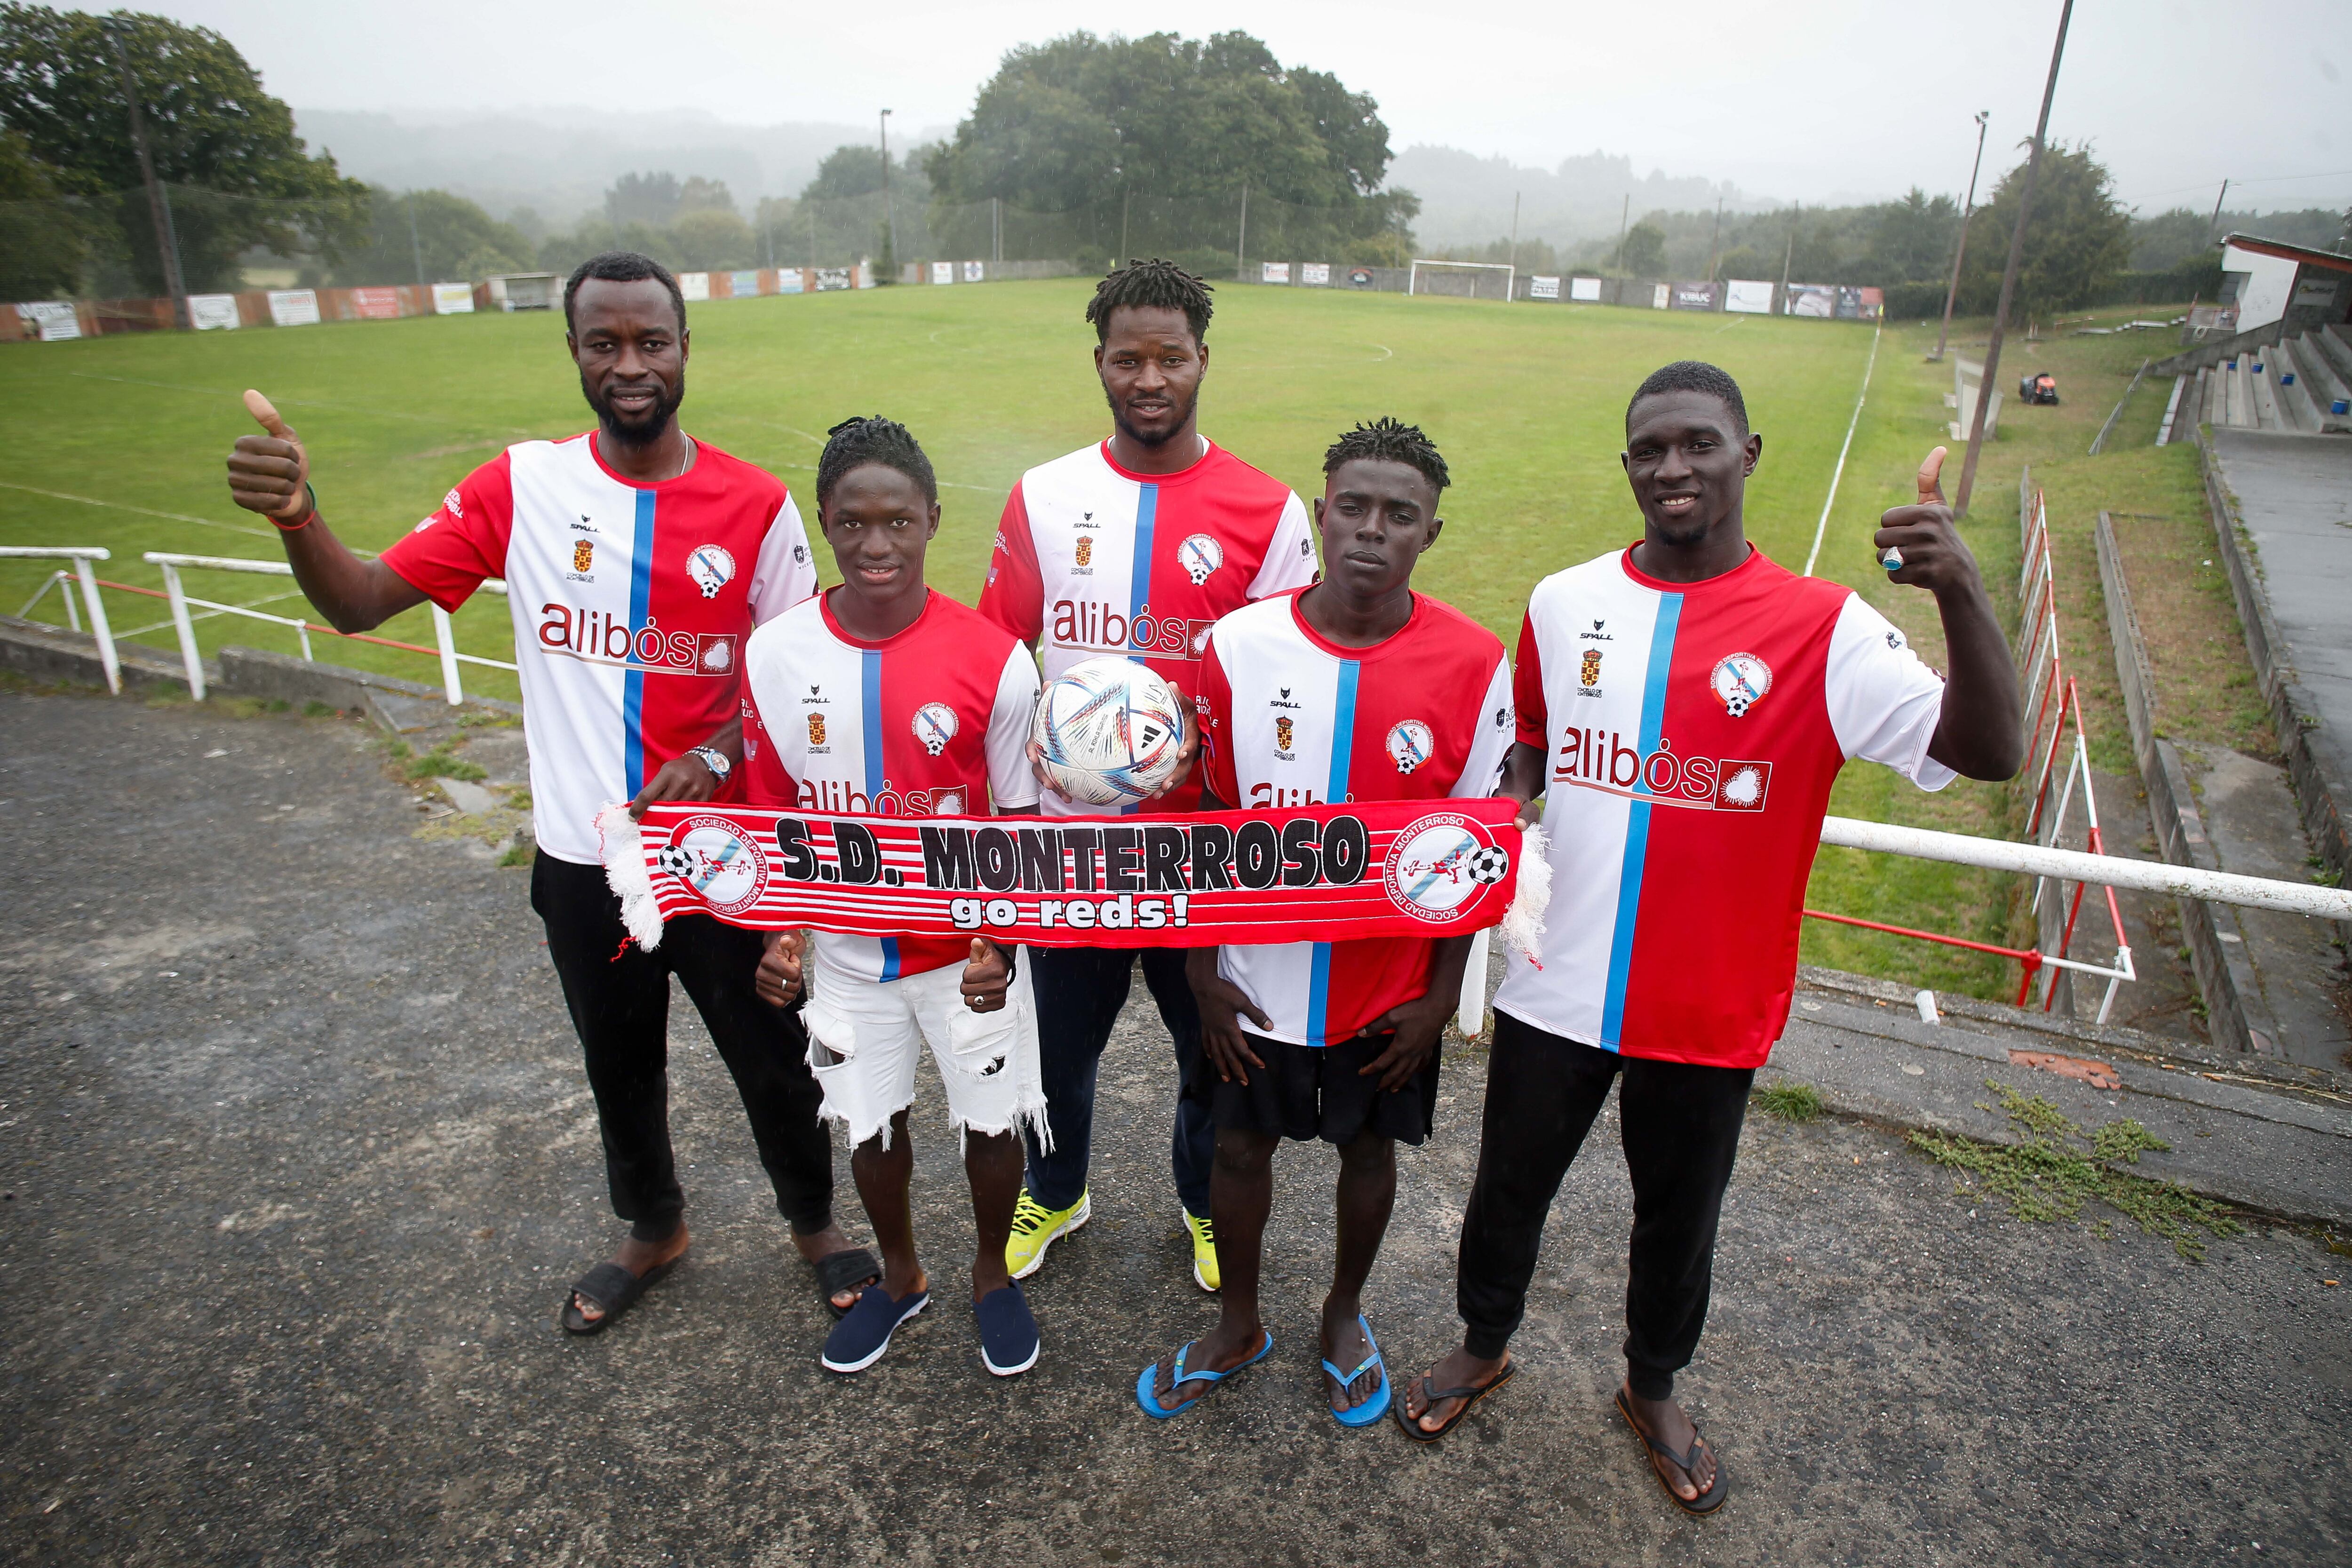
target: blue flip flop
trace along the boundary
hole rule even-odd
[[[1371,1425],[1387,1414],[1392,1400],[1392,1386],[1380,1350],[1361,1313],[1358,1318],[1370,1349],[1370,1355],[1351,1372],[1344,1372],[1328,1360],[1321,1361],[1322,1369],[1337,1382],[1343,1393],[1368,1372],[1379,1368],[1381,1377],[1381,1388],[1366,1402],[1343,1411],[1326,1404],[1334,1419],[1343,1426],[1356,1428]]]
[[[1213,1390],[1216,1384],[1269,1354],[1274,1343],[1270,1331],[1265,1331],[1262,1348],[1244,1363],[1225,1372],[1186,1371],[1185,1358],[1198,1342],[1188,1342],[1178,1352],[1174,1363],[1171,1393],[1188,1382],[1201,1382],[1209,1385],[1201,1394],[1172,1406],[1160,1406],[1154,1394],[1156,1361],[1142,1369],[1136,1385],[1136,1401],[1146,1415],[1155,1419],[1167,1419],[1185,1412]]]

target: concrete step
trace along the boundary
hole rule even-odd
[[[2298,336],[2290,345],[2302,375],[2298,379],[2306,385],[2323,430],[2352,430],[2352,391],[2318,341],[2318,334],[2307,333]],[[2346,403],[2346,413],[2334,413],[2336,403]]]
[[[2267,363],[2278,405],[2289,429],[2304,433],[2316,433],[2320,427],[2320,409],[2313,401],[2291,347],[2284,342],[2271,352]]]
[[[2341,379],[2348,384],[2352,384],[2352,338],[2347,338],[2346,328],[2339,324],[2329,324],[2308,334],[2314,344],[2333,366]]]
[[[2276,347],[2255,350],[2252,356],[2242,362],[2248,377],[2250,396],[2257,428],[2274,433],[2294,428],[2279,403],[2272,363],[2277,353]]]

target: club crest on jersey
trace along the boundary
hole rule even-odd
[[[1385,739],[1385,748],[1401,774],[1409,774],[1428,760],[1433,752],[1433,739],[1430,727],[1418,720],[1402,721],[1391,728]]]
[[[1292,720],[1286,716],[1278,716],[1276,721],[1276,751],[1286,755],[1292,749],[1294,728]]]
[[[696,892],[716,913],[733,914],[747,909],[758,901],[767,881],[767,867],[758,845],[745,831],[725,817],[698,816],[687,818],[674,831],[670,841],[656,856],[660,868]]]
[[[1078,566],[1087,566],[1090,564],[1093,543],[1091,537],[1081,537],[1075,542],[1074,554],[1074,563]]]
[[[929,756],[938,757],[957,732],[960,723],[954,710],[944,703],[929,702],[918,709],[912,719],[913,732]]]
[[[1741,717],[1770,690],[1772,673],[1763,660],[1749,652],[1735,652],[1717,661],[1709,678],[1710,689],[1732,718]]]
[[[572,542],[572,572],[584,574],[593,571],[593,541],[583,539]]]
[[[687,558],[687,570],[706,600],[715,598],[720,590],[735,575],[736,564],[730,552],[717,543],[705,543],[693,550]]]
[[[1213,537],[1204,534],[1194,534],[1185,539],[1178,548],[1178,559],[1194,585],[1202,585],[1223,563],[1223,548]]]
[[[1486,887],[1500,882],[1510,872],[1510,853],[1489,840],[1486,829],[1475,819],[1454,813],[1440,813],[1419,818],[1396,835],[1384,868],[1384,886],[1393,904],[1407,914],[1433,922],[1446,919]]]
[[[1589,690],[1597,688],[1600,679],[1603,650],[1589,647],[1582,650],[1580,669],[1580,685]]]
[[[457,489],[452,488],[446,495],[443,503],[443,508],[452,518],[462,521],[464,514],[461,496]]]
[[[825,747],[826,743],[826,729],[824,716],[819,713],[808,713],[806,717],[809,746],[814,749]]]

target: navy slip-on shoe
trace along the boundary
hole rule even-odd
[[[1035,1321],[1018,1284],[1010,1284],[987,1293],[975,1303],[974,1311],[981,1336],[982,1361],[988,1371],[998,1376],[1012,1376],[1034,1367],[1042,1349]]]
[[[888,1348],[893,1332],[904,1321],[924,1310],[929,1301],[929,1291],[919,1291],[895,1301],[879,1285],[867,1289],[831,1331],[820,1361],[826,1369],[842,1373],[858,1373],[880,1359]]]

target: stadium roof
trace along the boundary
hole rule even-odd
[[[2352,256],[2231,232],[2221,243],[2249,252],[2346,272],[2352,272]]]

